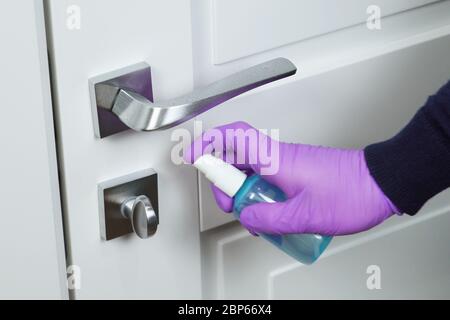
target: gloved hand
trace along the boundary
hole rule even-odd
[[[324,235],[345,235],[367,230],[379,224],[397,211],[393,203],[385,196],[369,173],[362,150],[348,150],[309,145],[279,142],[278,171],[274,174],[261,176],[267,181],[279,187],[286,195],[289,200],[279,203],[260,203],[244,208],[240,216],[241,223],[252,233],[284,234],[297,233],[314,233]],[[245,122],[237,122],[211,129],[222,133],[229,141],[222,143],[222,149],[227,144],[233,146],[233,151],[244,159],[244,163],[235,166],[247,172],[261,174],[263,167],[259,157],[260,147],[267,144],[238,143],[236,136],[237,129],[255,131],[261,140],[270,143],[274,141]],[[212,145],[221,145],[213,142],[216,135],[207,130],[201,137],[197,138],[185,152],[184,157],[186,162],[192,163],[203,153],[213,151]],[[232,211],[233,200],[216,187],[212,186],[213,193],[220,208],[226,212]],[[215,150],[223,153],[227,150]]]

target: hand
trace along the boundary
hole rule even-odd
[[[325,235],[342,235],[355,233],[367,230],[379,224],[397,211],[393,203],[385,196],[369,173],[362,150],[348,150],[300,144],[278,142],[265,135],[245,122],[236,122],[206,131],[185,151],[184,160],[192,164],[204,152],[219,151],[224,154],[228,145],[236,155],[240,155],[244,162],[235,166],[250,173],[254,172],[261,175],[267,181],[279,187],[287,195],[288,201],[276,203],[260,203],[246,207],[241,213],[240,222],[252,233],[286,234],[297,233],[313,233]],[[261,160],[261,147],[278,143],[278,170],[273,174],[263,176],[264,166]],[[220,208],[226,212],[232,211],[233,199],[212,185],[213,194]],[[239,142],[237,138],[239,130],[254,131],[259,138],[256,144]],[[211,134],[211,130],[221,133],[227,139],[226,143],[218,144],[213,141],[217,134]]]

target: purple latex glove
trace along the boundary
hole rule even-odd
[[[325,235],[345,235],[367,230],[379,224],[397,211],[393,203],[385,196],[369,173],[362,150],[348,150],[300,144],[277,142],[279,147],[278,157],[279,165],[276,173],[262,176],[265,180],[279,187],[287,195],[288,201],[277,203],[260,203],[246,207],[241,213],[240,222],[252,233],[286,234],[295,233],[313,233]],[[202,136],[195,140],[184,156],[186,162],[192,163],[202,154],[211,152],[219,147],[225,149],[225,145],[231,146],[236,154],[243,155],[244,163],[235,166],[247,172],[261,174],[263,166],[259,160],[259,150],[274,141],[245,122],[236,122],[206,131]],[[240,143],[230,132],[239,132],[235,129],[255,131],[260,138],[258,144]],[[220,208],[226,212],[232,211],[233,199],[212,185],[213,193]],[[234,140],[222,143],[222,147],[213,141],[216,134],[211,134],[211,130],[222,132],[226,140]],[[227,150],[215,150],[223,153]]]

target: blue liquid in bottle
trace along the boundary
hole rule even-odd
[[[313,234],[290,234],[284,235],[258,234],[263,238],[270,242],[289,255],[299,261],[305,264],[311,264],[316,261],[331,241],[332,237]],[[235,218],[239,219],[241,211],[247,206],[261,202],[282,202],[286,200],[284,193],[277,187],[267,182],[258,175],[254,174],[246,179],[244,183],[234,197],[234,205],[233,209]]]

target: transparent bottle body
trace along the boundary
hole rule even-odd
[[[285,235],[259,234],[261,237],[270,242],[289,255],[304,264],[311,264],[316,261],[331,241],[332,237],[313,234],[289,234]],[[233,209],[235,218],[239,219],[241,211],[247,206],[261,202],[282,202],[286,200],[284,193],[277,187],[269,183],[259,176],[255,174],[247,178],[243,185],[235,196]]]

